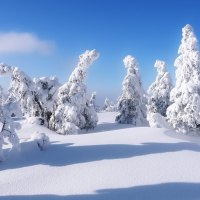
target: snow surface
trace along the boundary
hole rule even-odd
[[[95,129],[87,134],[72,135],[64,136],[56,134],[42,126],[24,123],[22,121],[22,129],[17,132],[21,141],[21,152],[8,152],[10,149],[5,149],[6,160],[0,163],[0,199],[5,200],[91,200],[133,200],[131,199],[140,200],[196,200],[200,199],[200,140],[198,137],[184,136],[162,129],[143,127],[134,127],[130,125],[126,125],[114,123],[114,120],[117,113],[107,112],[103,113],[99,113],[99,124]],[[40,151],[35,141],[30,140],[31,135],[37,131],[46,134],[49,138],[51,143],[46,151]]]

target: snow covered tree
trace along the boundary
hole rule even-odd
[[[100,105],[99,107],[96,103],[96,92],[93,92],[91,95],[89,103],[89,105],[94,107],[95,111],[98,112],[100,111]]]
[[[173,103],[167,110],[167,117],[168,121],[177,131],[186,133],[191,132],[199,132],[200,128],[200,54],[198,46],[198,42],[191,25],[186,25],[182,30],[182,37],[181,44],[178,51],[179,56],[175,59],[176,75],[176,82],[175,86],[172,90],[170,95],[170,99]]]
[[[58,93],[57,105],[56,106],[55,111],[52,115],[50,121],[50,128],[61,134],[71,134],[76,133],[77,128],[84,129],[94,128],[97,123],[97,115],[95,111],[93,106],[89,106],[89,101],[87,95],[87,91],[85,83],[86,73],[87,75],[87,69],[99,56],[96,50],[88,51],[80,55],[78,64],[73,72],[69,78],[69,81],[59,88]]]
[[[109,98],[106,97],[104,103],[103,111],[104,109],[105,111],[109,109],[111,105],[111,100],[110,102]]]
[[[119,97],[118,107],[119,115],[115,118],[118,123],[128,124],[132,124],[136,126],[139,126],[146,125],[147,121],[146,120],[146,109],[144,103],[144,94],[140,78],[138,64],[137,60],[133,57],[129,55],[124,58],[123,63],[124,61],[125,68],[127,68],[127,74],[123,81],[122,86],[122,94],[120,98]]]
[[[47,127],[49,127],[49,121],[53,112],[54,112],[54,106],[57,96],[58,89],[60,86],[60,85],[57,78],[55,77],[44,77],[37,79],[35,78],[33,81],[35,85],[35,89],[37,94],[38,94],[38,101],[42,108],[42,111],[41,116],[44,118],[46,123],[47,123]]]
[[[29,117],[36,116],[42,116],[43,114],[43,108],[39,100],[39,96],[35,88],[35,84],[33,82],[31,78],[22,71],[16,67],[12,69],[11,81],[10,86],[8,90],[9,93],[12,98],[16,98],[16,101],[18,101],[20,105],[21,110],[23,114]]]
[[[15,131],[16,128],[19,128],[19,126],[17,127],[18,124],[13,122],[11,116],[10,118],[10,113],[8,108],[8,104],[3,104],[1,99],[0,106],[0,161],[2,161],[4,160],[3,149],[4,140],[7,139],[12,145],[12,149],[18,149],[19,151],[19,140],[17,135]]]
[[[148,107],[148,114],[155,113],[159,113],[163,116],[165,117],[166,115],[166,111],[170,104],[170,93],[172,88],[172,84],[169,72],[166,71],[165,62],[160,60],[156,60],[155,65],[154,65],[157,69],[158,74],[154,83],[152,83],[148,90],[148,96],[149,94],[147,109]]]
[[[106,97],[105,102],[104,100],[104,104],[103,111],[108,112],[113,112],[117,110],[117,108],[115,107],[117,107],[110,99]]]

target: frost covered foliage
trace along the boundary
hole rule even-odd
[[[55,111],[51,117],[50,122],[50,128],[61,134],[71,134],[76,133],[77,128],[83,129],[87,129],[96,127],[97,122],[97,115],[93,106],[90,105],[87,95],[87,91],[85,83],[86,73],[87,75],[87,69],[99,56],[96,50],[88,51],[80,55],[78,64],[75,69],[70,76],[69,81],[59,88],[58,93],[57,105]]]
[[[125,68],[127,68],[127,74],[123,81],[122,86],[122,94],[118,102],[118,107],[119,115],[115,118],[118,123],[132,124],[136,126],[139,126],[146,125],[147,121],[146,120],[146,110],[143,100],[144,102],[144,98],[143,96],[144,94],[140,78],[138,64],[137,60],[133,57],[129,55],[128,56],[124,58],[123,63],[124,61]]]
[[[200,53],[198,47],[198,42],[196,37],[193,31],[193,29],[190,25],[186,25],[182,30],[182,37],[181,44],[178,51],[179,56],[175,59],[176,75],[176,82],[175,86],[172,90],[170,96],[171,100],[173,103],[167,110],[167,118],[169,122],[177,131],[186,133],[191,132],[199,132],[200,126]]]
[[[4,160],[3,151],[4,140],[7,139],[12,145],[12,149],[16,149],[19,150],[19,140],[17,135],[15,131],[15,129],[19,128],[19,124],[13,122],[11,116],[10,118],[10,113],[8,107],[8,105],[1,102],[0,103],[0,161],[2,161]]]
[[[19,69],[15,67],[12,71],[11,81],[10,86],[8,90],[11,98],[16,98],[16,101],[19,102],[21,110],[24,115],[28,117],[31,116],[41,116],[43,111],[43,109],[41,103],[40,103],[38,94],[35,89],[35,85],[30,77],[24,73],[24,72]]]
[[[151,126],[151,123],[151,117],[154,116],[153,113],[158,113],[165,117],[166,115],[166,111],[170,104],[170,93],[172,88],[172,84],[169,72],[167,72],[165,67],[165,63],[164,61],[156,60],[155,65],[154,65],[157,69],[158,74],[157,75],[155,82],[149,87],[148,91],[148,95],[149,95],[147,107],[148,113],[148,120]],[[154,122],[155,120],[156,119],[152,119]]]
[[[57,78],[55,77],[44,77],[37,79],[35,78],[33,81],[35,85],[35,89],[38,96],[38,100],[40,105],[41,105],[42,109],[41,117],[43,117],[44,118],[46,123],[47,123],[47,127],[49,127],[49,121],[53,112],[54,112],[54,106],[57,96],[58,89],[60,86],[60,85]]]

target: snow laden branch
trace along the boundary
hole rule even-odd
[[[116,121],[119,123],[132,124],[136,126],[141,126],[146,125],[146,109],[144,103],[144,93],[141,82],[139,70],[139,65],[136,59],[129,55],[128,56],[124,58],[123,63],[124,61],[125,68],[127,68],[127,74],[123,81],[122,86],[122,94],[118,102],[118,109],[120,114],[116,117]]]
[[[175,86],[171,92],[170,98],[173,103],[167,110],[167,118],[169,122],[177,131],[186,133],[191,132],[200,132],[200,54],[198,46],[198,42],[191,25],[186,25],[182,30],[182,37],[181,44],[178,51],[179,56],[176,59],[174,64],[176,68],[176,82]]]
[[[99,53],[95,50],[89,51],[87,50],[86,52],[79,56],[79,61],[76,67],[69,78],[69,81],[59,88],[58,93],[57,105],[54,106],[56,107],[55,111],[51,117],[50,122],[50,128],[61,134],[72,134],[76,133],[78,128],[87,130],[95,127],[98,121],[94,106],[90,105],[89,99],[87,93],[87,89],[85,83],[85,79],[87,74],[87,70],[90,65],[99,57]]]

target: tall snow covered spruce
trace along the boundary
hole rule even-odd
[[[124,58],[123,63],[124,61],[125,68],[127,68],[127,74],[123,81],[122,86],[122,94],[120,98],[119,99],[118,106],[118,110],[120,114],[116,117],[116,121],[119,123],[128,124],[132,124],[136,126],[142,126],[147,124],[146,117],[146,108],[144,102],[144,93],[141,82],[140,77],[139,70],[138,65],[139,67],[137,60],[133,57],[129,55]]]
[[[170,93],[172,88],[172,84],[171,79],[169,72],[166,71],[165,62],[160,60],[156,60],[154,67],[158,68],[157,69],[157,76],[155,82],[153,82],[150,86],[148,90],[148,95],[147,114],[147,118],[151,127],[162,127],[162,125],[161,124],[157,122],[157,119],[164,117],[166,117],[166,111],[170,104]]]
[[[88,51],[79,56],[79,60],[78,64],[75,69],[70,76],[69,81],[59,88],[58,92],[58,96],[57,103],[55,106],[55,110],[50,120],[50,128],[61,134],[73,134],[77,132],[77,128],[84,129],[88,129],[93,128],[96,126],[98,119],[94,107],[90,105],[89,100],[87,95],[87,91],[85,83],[85,79],[87,74],[87,69],[99,56],[99,52],[98,54],[96,50]]]
[[[176,75],[176,82],[175,86],[172,90],[170,95],[170,99],[173,103],[167,110],[167,118],[169,123],[179,132],[187,133],[190,132],[195,132],[199,133],[200,129],[200,54],[198,46],[198,42],[191,25],[186,25],[182,30],[182,37],[181,44],[178,51],[179,56],[175,59]]]

